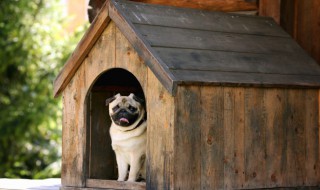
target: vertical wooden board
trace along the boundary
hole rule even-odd
[[[265,16],[272,17],[279,25],[280,21],[280,8],[281,0],[259,0],[259,15],[261,16]]]
[[[245,114],[244,107],[245,109],[244,96],[244,88],[235,88],[234,91],[234,145],[234,174],[235,172],[234,179],[234,189],[239,189],[244,187],[245,183]]]
[[[285,119],[287,122],[286,128],[287,136],[287,143],[286,147],[287,151],[287,156],[286,185],[290,187],[295,186],[301,186],[305,184],[305,162],[306,160],[305,155],[306,151],[305,146],[306,148],[305,125],[305,116],[306,110],[305,103],[306,95],[305,90],[301,89],[295,90],[288,90],[288,96],[287,115]]]
[[[147,67],[144,62],[139,56],[125,36],[124,36],[118,28],[116,28],[116,67],[119,67],[127,70],[131,72],[137,79],[141,85],[144,90],[146,91],[147,82]]]
[[[85,184],[85,174],[86,170],[85,165],[86,151],[86,136],[85,123],[86,125],[85,116],[84,105],[86,93],[85,88],[85,78],[84,80],[85,73],[83,65],[81,65],[76,74],[65,90],[64,93],[63,133],[62,164],[62,170],[61,174],[62,180],[62,185],[66,186],[70,186],[83,187]]]
[[[200,120],[201,134],[201,142],[200,147],[201,151],[201,189],[220,189],[224,188],[224,166],[227,161],[224,157],[224,119],[230,119],[228,118],[224,118],[224,94],[223,87],[217,87],[201,86],[201,97],[192,97],[192,99],[197,99],[201,98],[200,103],[201,107],[197,107],[196,105],[191,105],[192,109],[194,113],[197,117],[191,120],[194,124],[193,128],[198,126],[197,120]],[[199,141],[198,136],[193,142],[193,144],[197,145],[195,141]],[[199,103],[194,100],[188,100],[194,103],[200,104]],[[184,95],[188,97],[188,94]],[[196,172],[195,175],[199,175]],[[196,154],[197,152],[193,153]]]
[[[235,173],[234,170],[235,166],[234,165],[234,158],[235,160],[234,152],[235,146],[234,142],[235,136],[234,129],[235,131],[235,125],[236,121],[234,120],[235,104],[235,90],[232,88],[224,88],[224,103],[223,108],[224,136],[223,134],[224,142],[224,187],[225,189],[229,189],[233,188],[234,178]]]
[[[305,122],[306,146],[306,154],[305,158],[306,158],[305,164],[306,178],[306,185],[311,186],[319,185],[320,183],[319,172],[320,174],[319,161],[319,153],[320,149],[319,144],[319,98],[318,100],[319,95],[319,91],[317,90],[308,90],[307,89],[305,102],[306,106],[306,114],[305,112],[306,118]]]
[[[266,175],[265,170],[266,160],[266,141],[265,137],[266,129],[266,111],[264,105],[264,89],[258,88],[247,88],[245,91],[245,188],[255,188],[259,187],[261,188],[265,187],[265,183]]]
[[[313,24],[312,29],[312,50],[311,48],[312,57],[320,64],[320,27],[320,10],[319,12],[320,6],[320,1],[318,0],[313,0],[313,9],[311,17],[312,18],[314,19],[312,23]]]
[[[266,183],[267,187],[278,187],[284,186],[285,179],[282,179],[285,177],[286,165],[287,161],[286,148],[286,130],[285,126],[286,122],[284,121],[285,109],[287,102],[286,89],[267,89],[265,92],[265,108],[267,113],[266,134]]]
[[[114,169],[116,164],[115,157],[114,153],[111,146],[111,139],[109,134],[109,130],[111,122],[108,112],[108,107],[105,106],[105,102],[106,98],[113,96],[113,92],[91,92],[90,124],[90,159],[89,174],[89,178],[94,179],[117,179],[116,171]]]
[[[173,141],[174,119],[174,112],[175,108],[174,99],[160,83],[151,70],[148,69],[147,94],[147,114],[148,119],[147,134],[147,179],[147,189],[174,189],[173,182],[173,163],[174,165],[173,156]]]
[[[201,139],[201,124],[200,120],[202,119],[201,110],[201,106],[200,86],[179,86],[175,98],[175,108],[174,145],[174,189],[200,189],[201,180],[199,176],[202,174],[201,167],[202,158],[206,156],[201,153],[202,146]],[[213,137],[212,135],[210,139],[212,144]],[[208,154],[212,154],[209,151]]]
[[[108,69],[116,67],[115,66],[115,24],[111,21],[96,43],[93,47],[86,60],[84,64],[86,68],[85,67],[86,73],[86,89],[89,90],[89,89],[94,83],[98,76]]]

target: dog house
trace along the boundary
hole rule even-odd
[[[270,18],[222,13],[146,4],[119,0],[107,1],[54,82],[54,96],[63,96],[62,189],[231,189],[290,188],[301,187],[318,189],[320,182],[319,105],[320,67]],[[119,92],[124,95],[132,92],[146,100],[147,118],[147,182],[116,182],[117,174],[115,157],[110,145],[109,128],[111,123],[104,100]]]

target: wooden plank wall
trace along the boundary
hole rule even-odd
[[[260,88],[221,87],[207,86],[186,86],[179,87],[175,98],[176,106],[174,157],[174,171],[175,189],[229,189],[314,186],[320,185],[319,144],[319,90]]]
[[[272,17],[283,27],[285,31],[289,33],[316,61],[320,64],[320,14],[320,0],[310,0],[306,1],[302,0],[259,0],[259,15],[264,16],[268,16]]]

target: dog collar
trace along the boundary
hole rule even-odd
[[[141,119],[137,125],[135,125],[137,126],[132,129],[124,131],[122,132],[128,132],[133,130],[139,127],[142,123],[146,121],[144,117],[143,119]]]

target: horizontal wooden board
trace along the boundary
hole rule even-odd
[[[132,20],[132,23],[165,26],[183,28],[197,29],[214,31],[229,32],[263,35],[278,36],[289,37],[289,35],[276,24],[273,19],[269,18],[250,16],[235,14],[226,14],[221,12],[203,11],[192,9],[186,9],[173,7],[161,6],[157,6],[146,4],[128,3],[119,3],[121,9],[125,10],[128,19]]]
[[[170,69],[209,71],[239,72],[261,73],[278,74],[292,74],[319,75],[320,71],[320,68],[311,58],[304,54],[303,55],[297,54],[261,54],[247,53],[229,52],[221,51],[199,50],[190,49],[172,48],[155,47],[156,52],[157,52]]]
[[[256,0],[247,1],[245,0],[179,0],[175,1],[171,0],[130,0],[133,1],[142,2],[150,4],[165,5],[179,7],[184,7],[198,9],[210,10],[229,11],[240,11],[257,10],[257,4]]]
[[[254,86],[275,87],[273,86],[282,87],[306,87],[304,88],[310,87],[314,87],[318,88],[320,85],[320,76],[289,75],[267,74],[252,73],[230,72],[224,72],[202,71],[178,70],[172,70],[172,72],[177,79],[179,84],[184,84],[188,85],[193,84],[218,85],[233,86]]]
[[[184,48],[206,50],[232,51],[239,52],[262,53],[295,53],[299,52],[300,48],[296,42],[289,38],[252,35],[242,34],[223,32],[218,32],[202,30],[187,29],[167,27],[146,25],[135,25],[139,33],[150,43],[151,47],[169,47]]]
[[[113,189],[117,189],[138,190],[142,190],[146,189],[146,184],[143,182],[119,182],[115,180],[103,180],[91,179],[87,179],[86,182],[86,186],[92,188],[100,188]]]

